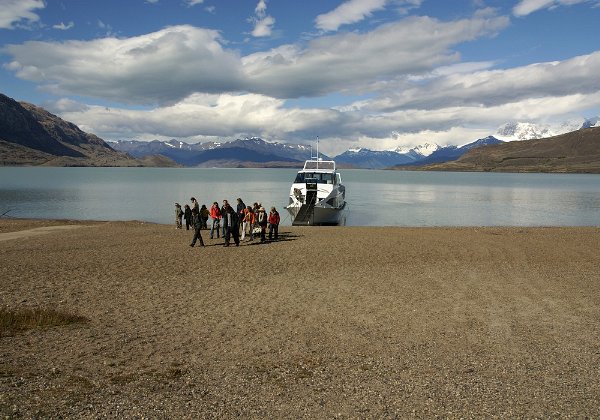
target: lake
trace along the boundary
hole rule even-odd
[[[341,170],[342,177],[347,189],[347,207],[345,224],[352,226],[600,226],[600,175],[574,174],[532,174],[421,172],[369,170]],[[0,215],[4,213],[11,217],[104,220],[138,220],[160,223],[173,223],[174,203],[189,204],[192,195],[209,208],[212,202],[227,199],[235,206],[235,199],[240,196],[248,206],[256,201],[267,207],[275,206],[280,212],[283,225],[291,225],[290,219],[283,207],[287,205],[290,186],[297,169],[153,168],[62,168],[40,167],[0,167]]]

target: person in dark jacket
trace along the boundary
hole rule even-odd
[[[196,208],[195,208],[191,210],[192,215],[192,219],[194,230],[194,236],[191,244],[189,246],[194,247],[197,240],[199,240],[201,246],[204,247],[205,245],[200,232],[202,224],[201,223],[200,216]]]
[[[236,211],[227,203],[224,206],[223,225],[225,229],[225,242],[224,246],[229,246],[231,237],[232,235],[236,246],[239,246],[239,218]]]
[[[239,222],[243,220],[246,207],[245,204],[241,198],[237,198],[237,205],[236,209]],[[242,227],[242,223],[239,223],[239,226]]]
[[[205,204],[204,203],[201,207],[200,212],[200,217],[202,224],[202,229],[208,229],[207,226],[207,222],[209,218],[209,211],[207,208]]]
[[[192,212],[189,206],[189,205],[186,204],[184,207],[184,218],[186,226],[186,230],[189,230],[190,226],[192,223]]]
[[[199,209],[199,204],[195,197],[191,197],[190,199],[192,203],[192,208],[195,208],[199,214],[200,207]]]
[[[257,216],[256,218],[260,227],[261,231],[261,242],[265,242],[266,240],[266,230],[268,222],[268,217],[265,211],[264,207],[261,206],[258,211]]]
[[[271,207],[271,209],[268,217],[269,229],[269,240],[273,240],[273,233],[274,235],[274,239],[278,241],[278,226],[280,222],[280,217],[275,207]]]
[[[226,214],[226,208],[229,204],[227,199],[223,200],[223,204],[220,210],[223,217],[224,218]],[[226,233],[226,228],[224,224],[221,226],[222,230],[222,236],[225,237]]]

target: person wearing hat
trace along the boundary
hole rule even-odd
[[[175,205],[175,215],[176,229],[181,229],[182,227],[182,219],[184,214],[180,204],[176,202]]]
[[[258,213],[257,217],[258,223],[261,229],[261,242],[265,242],[266,240],[266,230],[268,222],[268,218],[266,213],[264,207],[261,206],[258,211]]]

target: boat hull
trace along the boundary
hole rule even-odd
[[[342,224],[345,213],[345,203],[340,207],[333,207],[324,205],[320,205],[318,203],[313,207],[307,210],[307,214],[303,214],[303,206],[297,206],[291,205],[285,208],[290,215],[293,226],[328,225],[337,225]]]

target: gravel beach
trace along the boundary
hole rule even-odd
[[[0,309],[54,308],[85,317],[88,322],[5,333],[0,336],[0,415],[10,418],[379,418],[600,417],[600,228],[489,228],[282,227],[279,241],[261,244],[256,241],[226,248],[203,231],[206,247],[189,248],[193,232],[144,222],[103,222],[0,219]]]

